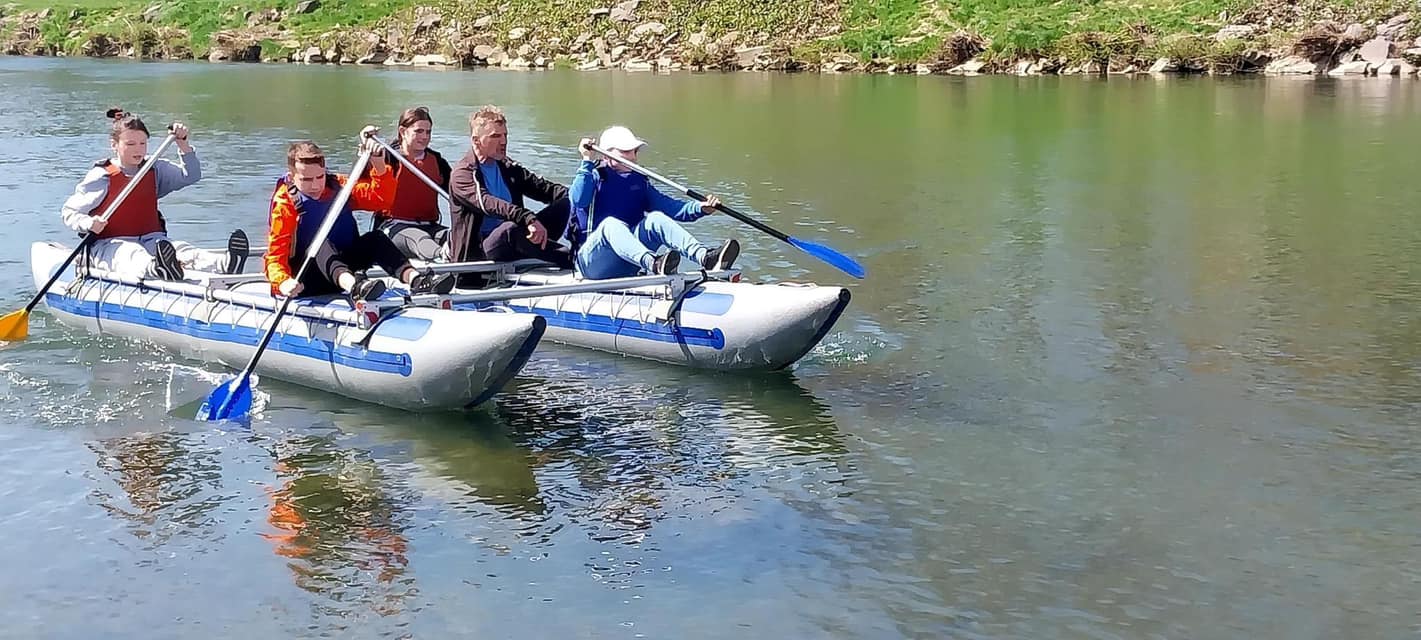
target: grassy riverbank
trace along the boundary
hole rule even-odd
[[[612,3],[602,0],[451,1],[373,0],[307,2],[260,0],[62,0],[52,3],[29,0],[4,5],[0,36],[9,54],[369,62],[402,62],[424,53],[423,62],[435,64],[652,68],[726,68],[944,72],[971,61],[968,71],[1057,72],[1075,70],[1139,70],[1162,58],[1173,60],[1170,70],[1248,71],[1288,54],[1327,54],[1321,69],[1347,62],[1346,49],[1383,34],[1396,45],[1386,56],[1404,56],[1421,28],[1405,14],[1413,0],[1188,0],[1100,0],[1093,2],[1034,0],[841,0],[832,3],[807,0],[670,0]],[[1321,48],[1307,49],[1308,36],[1320,33],[1333,36]]]

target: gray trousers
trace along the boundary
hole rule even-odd
[[[378,227],[407,258],[428,261],[445,257],[444,249],[447,240],[448,228],[436,223],[421,223],[398,220],[386,220]]]

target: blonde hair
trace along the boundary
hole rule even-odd
[[[491,105],[487,105],[480,108],[469,116],[469,120],[471,129],[471,135],[477,136],[479,131],[482,126],[492,124],[503,124],[506,126],[506,118],[503,112],[499,107]]]

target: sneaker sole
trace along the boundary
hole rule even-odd
[[[740,249],[738,241],[730,240],[721,252],[719,257],[712,270],[725,270],[730,269],[738,258]]]
[[[669,275],[677,273],[679,268],[681,258],[679,253],[673,252],[667,254],[659,270],[659,275]]]
[[[233,233],[229,239],[227,247],[228,257],[226,274],[236,274],[244,271],[246,261],[249,255],[250,249],[249,239],[243,231],[239,229]]]
[[[358,296],[352,295],[353,298],[363,301],[370,301],[378,299],[386,292],[387,288],[383,281],[375,279],[365,281],[370,283],[367,289],[362,295]]]
[[[177,281],[184,279],[185,274],[182,266],[177,256],[175,247],[168,241],[162,240],[157,243],[155,259],[155,272],[162,280]]]

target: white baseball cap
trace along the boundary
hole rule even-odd
[[[603,131],[600,137],[599,147],[610,150],[631,151],[637,150],[648,144],[634,135],[631,130],[623,126],[612,126]]]

